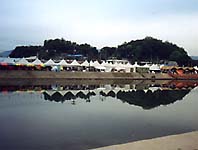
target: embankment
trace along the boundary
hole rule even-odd
[[[0,77],[1,81],[3,79],[63,79],[82,80],[169,80],[174,79],[167,74],[161,74],[163,73],[157,74],[152,74],[146,73],[142,74],[136,73],[123,73],[113,72],[109,73],[103,72],[60,72],[42,71],[0,71]]]

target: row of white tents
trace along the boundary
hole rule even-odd
[[[33,62],[29,62],[26,58],[17,59],[13,58],[0,58],[0,64],[2,63],[6,63],[10,65],[17,65],[34,66],[38,66],[36,65],[43,66],[48,66],[55,67],[59,66],[64,67],[82,67],[86,68],[93,67],[96,69],[106,72],[111,72],[112,70],[113,69],[117,71],[121,71],[122,70],[125,72],[132,72],[130,71],[136,72],[137,70],[137,68],[143,68],[147,69],[151,71],[160,71],[160,65],[156,64],[149,65],[147,64],[143,65],[139,65],[137,62],[134,64],[133,65],[128,62],[126,63],[122,63],[122,61],[116,62],[101,61],[103,62],[101,63],[96,60],[97,61],[92,61],[88,62],[86,59],[85,61],[80,63],[76,60],[71,61],[70,63],[63,59],[63,60],[56,62],[51,59],[47,60],[49,61],[42,62],[40,59],[36,58]]]

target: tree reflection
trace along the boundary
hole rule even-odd
[[[152,109],[161,105],[168,105],[173,103],[179,100],[181,100],[192,90],[188,89],[183,89],[181,90],[158,90],[153,92],[149,90],[150,91],[145,92],[144,90],[140,90],[134,91],[136,90],[128,91],[120,91],[116,94],[115,92],[111,91],[110,92],[106,94],[102,91],[98,94],[101,95],[103,97],[112,97],[118,99],[131,105],[139,106],[143,108],[144,109]],[[67,100],[75,100],[78,98],[84,99],[87,101],[85,102],[90,102],[90,97],[96,95],[94,92],[89,92],[87,95],[80,91],[80,92],[75,95],[74,95],[70,92],[69,92],[64,95],[62,95],[58,92],[57,92],[50,96],[46,92],[42,93],[44,94],[44,99],[46,100],[58,102],[63,102]]]
[[[142,85],[142,83],[137,85],[133,84],[121,85],[112,84],[114,85],[69,85],[61,86],[57,85],[56,87],[47,85],[38,85],[14,86],[0,85],[0,92],[4,93],[7,92],[17,92],[17,93],[33,91],[35,92],[39,92],[43,91],[44,99],[50,101],[63,103],[66,101],[71,101],[73,105],[76,105],[77,100],[83,99],[87,102],[91,102],[91,97],[98,95],[101,101],[108,100],[108,97],[111,97],[117,100],[121,100],[122,102],[141,107],[144,109],[152,109],[161,105],[168,105],[173,103],[184,98],[190,91],[198,85],[198,82],[192,81],[168,81],[162,84],[156,83]]]
[[[124,102],[126,102],[131,105],[134,105],[142,107],[144,109],[151,109],[157,107],[161,105],[168,105],[174,103],[175,101],[182,100],[184,96],[185,96],[191,91],[189,90],[158,90],[154,92],[149,91],[145,93],[143,90],[137,90],[139,91],[125,92],[118,92],[117,97],[119,99],[123,101]]]

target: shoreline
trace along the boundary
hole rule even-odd
[[[192,131],[194,132],[190,132],[181,134],[167,136],[150,139],[138,141],[128,143],[109,146],[93,149],[91,150],[198,150],[198,142],[197,144],[198,138],[198,131]]]
[[[167,74],[161,73],[158,74],[146,73],[139,74],[141,73],[126,73],[112,72],[106,73],[108,72],[62,72],[42,71],[2,71],[1,69],[0,74],[0,79],[61,79],[80,80],[171,80],[175,79]]]
[[[69,72],[63,71],[59,72],[47,71],[36,71],[16,70],[11,70],[13,71],[7,70],[0,70],[0,80],[20,80],[18,79],[25,80],[49,80],[47,81],[55,80],[59,81],[60,80],[64,81],[69,80],[75,80],[83,83],[86,80],[88,82],[92,81],[97,82],[102,82],[111,81],[116,82],[114,81],[125,82],[131,82],[135,80],[146,80],[154,82],[155,81],[162,80],[167,81],[165,80],[190,81],[198,81],[198,76],[194,77],[191,77],[191,75],[187,76],[188,75],[182,76],[176,76],[166,73],[130,73],[110,72]]]

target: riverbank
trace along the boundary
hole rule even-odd
[[[112,72],[106,73],[108,72],[62,72],[42,71],[25,71],[19,70],[21,71],[0,71],[0,79],[63,79],[82,80],[172,80],[173,78],[167,74],[160,73],[158,74],[152,74],[146,73],[142,74],[136,73],[126,73]]]
[[[96,149],[94,150],[198,150],[198,131],[194,131],[196,132],[192,132],[183,134],[175,135],[164,137],[147,140],[139,141],[125,144],[117,145],[110,146]]]

